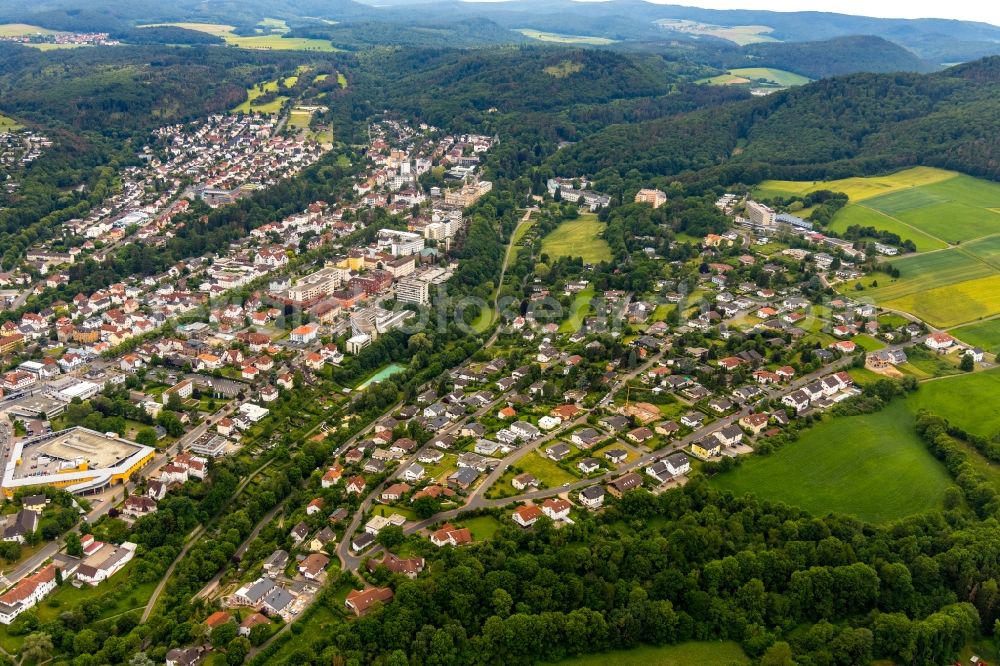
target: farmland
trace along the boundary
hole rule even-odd
[[[901,274],[897,279],[881,273],[866,277],[860,283],[866,288],[860,293],[854,293],[855,282],[840,285],[841,291],[873,301],[888,308],[911,312],[937,327],[952,327],[1000,314],[1000,298],[996,295],[1000,278],[1000,185],[949,171],[925,168],[916,168],[879,178],[852,178],[824,183],[816,182],[766,181],[756,193],[761,197],[805,193],[824,188],[848,193],[852,202],[838,213],[831,224],[831,230],[842,233],[851,225],[869,226],[896,234],[915,243],[918,253],[888,260]]]
[[[525,28],[516,30],[527,37],[541,41],[564,44],[608,45],[616,42],[616,40],[600,37],[592,36],[574,35],[546,32]]]
[[[562,223],[542,240],[542,253],[547,254],[552,258],[564,256],[581,257],[585,263],[597,263],[603,261],[609,261],[611,257],[610,245],[599,235],[605,230],[606,224],[598,220],[595,214],[587,213],[580,215],[579,219],[566,221]]]
[[[1000,352],[1000,319],[993,319],[966,325],[951,330],[950,333],[969,345],[980,347],[989,352],[994,353]]]
[[[852,225],[873,228],[897,234],[902,240],[911,239],[916,246],[918,252],[943,249],[949,246],[946,242],[910,225],[879,211],[860,204],[850,204],[837,213],[829,228],[832,231],[842,234]]]
[[[140,27],[151,27],[172,26],[205,33],[223,38],[228,46],[257,50],[290,50],[330,52],[338,50],[329,41],[316,39],[302,38],[287,38],[283,35],[288,29],[266,22],[266,29],[261,30],[262,34],[258,34],[246,36],[235,34],[235,26],[209,23],[192,23],[184,22],[149,24]]]
[[[769,35],[774,30],[770,26],[759,25],[724,26],[681,19],[662,19],[655,22],[665,29],[689,34],[715,37],[730,41],[740,46],[754,43],[779,41]]]
[[[909,404],[897,400],[876,414],[827,419],[804,433],[799,440],[788,444],[771,455],[750,457],[736,470],[714,477],[715,484],[738,495],[756,494],[762,498],[797,506],[815,513],[844,512],[872,522],[888,522],[916,513],[940,507],[946,490],[950,484],[946,471],[927,451],[916,435]],[[928,387],[956,380],[941,380],[925,384],[915,395],[922,396]]]
[[[843,179],[826,181],[796,181],[764,180],[755,191],[755,195],[760,197],[796,195],[802,195],[821,190],[837,191],[847,194],[852,203],[881,195],[911,188],[924,186],[955,178],[959,173],[930,167],[915,167],[884,176],[870,177],[852,177]]]
[[[991,371],[966,374],[923,383],[919,390],[907,397],[906,404],[914,414],[919,409],[923,408],[947,419],[956,425],[970,432],[987,437],[992,437],[1000,431],[1000,403],[992,397],[1000,394],[1000,369]]]
[[[762,80],[785,87],[803,85],[810,82],[809,78],[787,71],[775,68],[759,67],[752,68],[741,68],[729,70],[731,74],[754,81]]]
[[[787,87],[805,84],[809,82],[809,78],[785,70],[763,67],[755,67],[753,68],[740,68],[728,70],[727,73],[700,80],[699,83],[707,83],[713,85],[739,85],[763,82],[773,86]]]
[[[17,37],[35,35],[40,35],[51,36],[59,34],[59,31],[22,23],[9,23],[5,24],[0,24],[0,37]]]

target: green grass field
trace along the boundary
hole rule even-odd
[[[762,67],[754,68],[740,68],[728,70],[731,74],[749,79],[755,81],[763,79],[768,82],[787,87],[802,85],[809,83],[811,79],[807,77],[784,70],[774,68]]]
[[[583,323],[585,318],[593,312],[593,307],[590,302],[594,298],[595,292],[593,286],[589,286],[576,296],[571,304],[569,316],[559,325],[559,332],[564,333],[574,333],[579,330]]]
[[[693,641],[675,645],[657,647],[645,646],[627,650],[621,650],[569,658],[557,662],[559,666],[630,666],[640,664],[644,666],[690,666],[696,664],[700,666],[748,666],[751,662],[737,642],[697,642]]]
[[[588,213],[582,213],[577,220],[564,221],[553,231],[543,238],[541,251],[553,258],[564,256],[579,256],[587,263],[597,263],[601,261],[608,261],[612,258],[610,246],[600,235],[606,227],[606,223],[598,221],[596,214]]]
[[[285,96],[278,96],[268,102],[256,104],[255,100],[267,93],[277,91],[279,83],[275,80],[261,83],[247,89],[248,96],[247,100],[232,109],[230,113],[250,113],[254,112],[271,114],[279,112],[284,104],[290,97]]]
[[[873,522],[886,522],[939,507],[950,482],[944,467],[929,454],[916,435],[908,403],[899,400],[875,414],[853,417],[828,418],[804,433],[799,439],[768,456],[752,456],[734,471],[714,477],[714,483],[739,495],[750,493],[770,500],[784,502],[820,515],[830,512],[842,512]],[[953,380],[942,380],[924,385],[915,395],[921,395],[927,386]]]
[[[0,114],[0,134],[21,129],[23,126],[18,123],[14,119]]]
[[[500,527],[500,523],[492,516],[487,515],[469,519],[462,520],[459,526],[468,528],[472,534],[474,540],[478,542],[490,539]]]
[[[258,50],[294,50],[328,52],[339,51],[329,41],[316,39],[302,38],[286,38],[279,32],[261,35],[243,36],[234,33],[235,27],[230,25],[207,23],[183,22],[149,24],[136,27],[149,27],[172,26],[202,32],[223,38],[227,45],[239,48]]]
[[[514,29],[527,37],[537,40],[547,42],[566,44],[609,45],[616,42],[618,40],[594,36],[573,35],[556,33],[546,32],[526,28]]]
[[[878,281],[878,286],[873,288],[868,286],[873,279],[867,276],[860,280],[867,287],[861,295],[879,302],[890,301],[915,292],[949,285],[971,279],[987,277],[995,271],[973,255],[958,248],[951,248],[946,250],[907,256],[892,260],[891,264],[900,270],[900,278],[893,279],[884,274],[872,276]],[[853,282],[843,286],[847,293],[853,293]]]
[[[742,85],[751,83],[750,79],[732,74],[733,73],[726,73],[707,78],[698,80],[697,83],[700,83],[712,85]]]
[[[308,128],[312,115],[310,111],[301,110],[297,109],[293,109],[290,113],[288,122],[289,126],[293,128],[304,129]]]
[[[956,425],[970,432],[990,438],[1000,432],[1000,401],[995,399],[1000,393],[1000,368],[989,371],[958,375],[929,382],[923,383],[917,391],[907,397],[906,404],[914,413],[919,409],[923,408],[947,419]]]
[[[38,26],[21,23],[8,23],[6,24],[0,24],[0,37],[16,37],[38,35],[52,36],[59,34],[59,31],[48,29]]]
[[[860,204],[849,204],[836,214],[833,220],[828,228],[832,231],[843,234],[852,225],[868,227],[897,234],[903,240],[912,240],[916,246],[918,252],[947,248],[947,243],[921,230],[867,206]]]
[[[536,476],[545,487],[554,488],[568,482],[576,481],[578,477],[561,468],[553,461],[536,452],[532,452],[517,462],[517,467]]]
[[[986,351],[993,353],[1000,352],[1000,318],[971,324],[952,329],[950,333],[969,345],[980,347]]]

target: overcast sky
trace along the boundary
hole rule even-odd
[[[995,0],[951,0],[945,2],[926,0],[648,0],[665,4],[674,4],[716,9],[759,9],[779,11],[826,11],[867,16],[894,18],[942,18],[981,21],[1000,26],[1000,3]]]

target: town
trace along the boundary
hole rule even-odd
[[[641,291],[598,287],[599,267],[551,257],[540,272],[544,225],[608,210],[612,200],[578,179],[550,178],[545,196],[533,195],[511,243],[516,261],[536,268],[517,277],[508,251],[500,284],[528,294],[526,309],[495,313],[497,330],[467,361],[429,377],[417,392],[384,410],[367,405],[367,394],[409,370],[400,362],[365,362],[406,331],[411,346],[430,348],[433,331],[411,329],[462,264],[452,253],[468,230],[464,211],[493,188],[478,172],[497,137],[457,135],[387,117],[373,125],[364,163],[338,201],[318,201],[283,219],[258,226],[218,256],[181,261],[161,274],[132,278],[24,313],[0,326],[0,349],[11,364],[2,377],[3,494],[14,506],[3,527],[4,560],[16,567],[4,577],[0,622],[13,626],[62,585],[99,587],[118,576],[139,580],[133,559],[143,553],[151,516],[200,485],[216,485],[213,474],[226,460],[263,463],[234,491],[238,493],[294,442],[283,430],[305,431],[324,456],[302,474],[301,506],[278,503],[237,546],[238,559],[194,593],[218,609],[203,620],[213,641],[172,649],[166,663],[193,664],[209,655],[218,628],[232,625],[259,650],[310,608],[333,576],[354,575],[363,584],[345,594],[344,609],[357,617],[394,598],[381,570],[411,578],[421,574],[425,558],[394,549],[413,536],[439,548],[476,544],[506,521],[525,530],[544,520],[566,525],[639,487],[658,493],[686,484],[693,470],[723,469],[731,460],[776,446],[822,411],[840,409],[866,397],[856,372],[896,377],[908,354],[932,354],[981,364],[993,360],[912,316],[887,320],[879,307],[845,297],[817,299],[816,287],[859,279],[867,252],[812,231],[810,223],[737,194],[725,194],[715,206],[733,225],[690,242],[651,237],[633,239],[663,271]],[[236,115],[208,118],[203,125],[165,127],[141,154],[147,166],[124,171],[121,190],[88,218],[67,221],[64,236],[27,251],[22,266],[4,276],[18,306],[68,284],[73,263],[123,241],[165,244],[177,230],[174,220],[196,200],[219,209],[308,166],[322,156],[322,147],[276,136],[275,117]],[[632,205],[654,211],[669,203],[664,190],[641,189]],[[306,392],[317,400],[304,419],[287,408]],[[147,615],[171,572],[168,568],[146,608]],[[896,248],[875,245],[875,253],[894,255]]]

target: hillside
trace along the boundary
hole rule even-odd
[[[759,99],[676,117],[635,124],[612,126],[560,153],[554,158],[554,168],[565,173],[595,173],[609,168],[623,175],[633,168],[651,176],[668,176],[713,167],[723,182],[754,182],[765,177],[813,179],[873,172],[889,168],[922,164],[950,168],[995,180],[1000,179],[1000,164],[994,159],[1000,144],[1000,110],[994,101],[1000,92],[1000,58],[992,58],[933,74],[860,74],[824,80]]]
[[[367,55],[362,58],[364,77],[358,84],[367,87],[384,102],[416,112],[434,123],[467,112],[484,112],[494,109],[499,113],[520,112],[538,113],[555,111],[576,105],[600,103],[621,99],[640,98],[666,94],[680,77],[674,73],[671,64],[656,56],[627,56],[602,50],[523,46],[474,50],[468,52],[434,49],[395,52],[385,55]]]
[[[870,36],[848,36],[823,41],[784,43],[762,43],[747,45],[741,49],[740,59],[727,65],[731,67],[749,66],[770,67],[791,71],[814,79],[860,72],[886,73],[891,72],[928,72],[934,70],[934,66],[898,45],[880,37]]]

